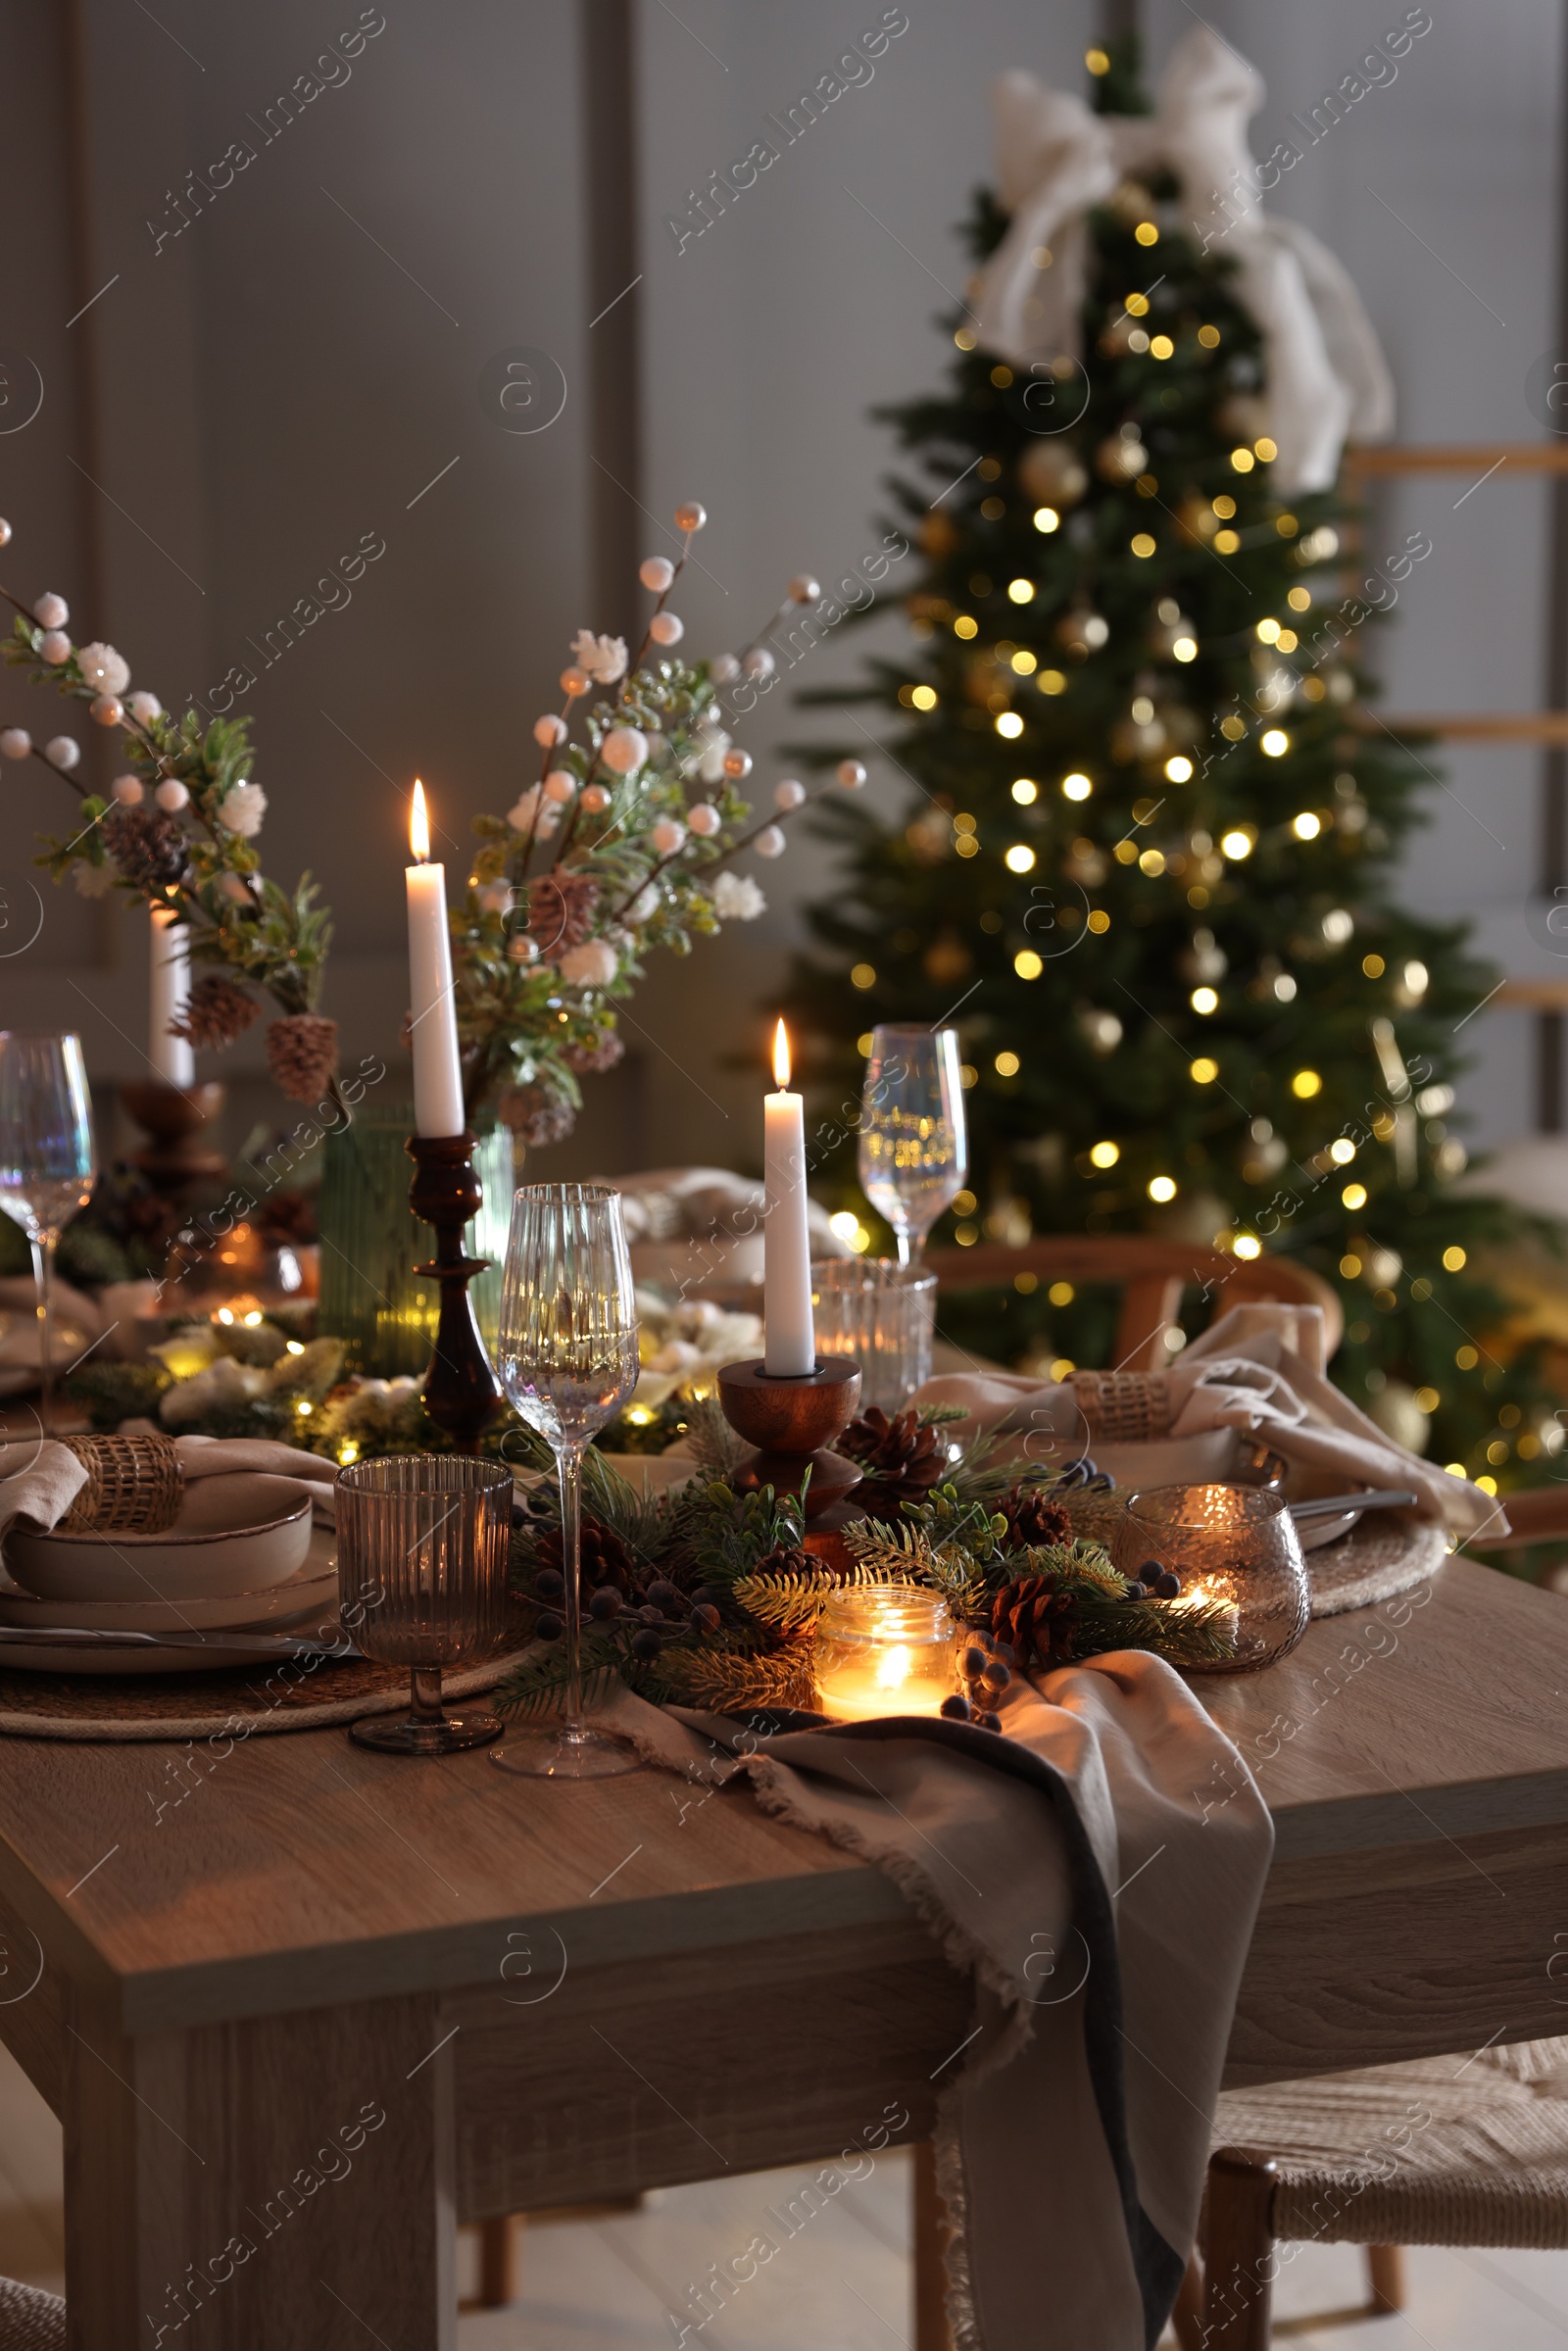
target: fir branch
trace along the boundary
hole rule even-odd
[[[710,1645],[666,1651],[660,1662],[680,1702],[714,1712],[737,1713],[751,1708],[787,1707],[809,1711],[816,1707],[816,1693],[808,1646],[800,1642],[769,1651]]]

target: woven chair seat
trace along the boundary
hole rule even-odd
[[[1424,2060],[1221,2094],[1212,2142],[1273,2158],[1279,2176],[1271,2211],[1277,2240],[1550,2249],[1568,2246],[1568,2037],[1490,2048],[1478,2056]]]
[[[0,2351],[66,2351],[66,2303],[55,2295],[0,2278]]]

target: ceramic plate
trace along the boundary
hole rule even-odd
[[[154,1596],[182,1605],[254,1594],[270,1586],[283,1586],[300,1571],[310,1547],[313,1506],[297,1481],[270,1474],[238,1473],[191,1480],[172,1527],[156,1534],[39,1531],[14,1527],[5,1542],[5,1564],[14,1582],[51,1604],[134,1603]]]
[[[14,1588],[0,1589],[0,1625],[58,1627],[62,1629],[157,1633],[177,1631],[235,1632],[289,1623],[316,1610],[330,1618],[338,1606],[335,1559],[324,1564],[318,1560],[309,1561],[285,1582],[255,1592],[186,1600],[142,1599],[138,1601],[68,1601],[41,1597]],[[6,1653],[18,1657],[20,1649]]]
[[[8,1646],[0,1642],[0,1670],[105,1677],[207,1671],[233,1666],[262,1666],[268,1663],[267,1653],[255,1647],[225,1647],[220,1634],[207,1648],[164,1646],[151,1642],[119,1649],[65,1644],[56,1649],[43,1642]],[[297,1623],[278,1628],[278,1658],[287,1659],[286,1634],[316,1636],[318,1618],[313,1610]]]

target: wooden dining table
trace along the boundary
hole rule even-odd
[[[0,1738],[0,2033],[64,2124],[69,2340],[81,2351],[338,2351],[360,2342],[415,2351],[455,2341],[457,2223],[798,2163],[828,2196],[847,2166],[930,2135],[936,2100],[975,2031],[972,1997],[891,1883],[871,1866],[761,1814],[748,1790],[654,1770],[584,1786],[503,1775],[482,1751],[431,1762],[373,1755],[333,1730],[178,1745]],[[1227,2081],[1242,2083],[1463,2049],[1568,2030],[1568,1603],[1457,1558],[1410,1593],[1314,1624],[1294,1655],[1269,1672],[1193,1685],[1255,1774],[1278,1838],[1230,2041]],[[1235,1767],[1193,1797],[1223,1805]]]

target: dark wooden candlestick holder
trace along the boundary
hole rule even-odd
[[[718,1372],[720,1404],[729,1425],[759,1448],[733,1475],[734,1486],[743,1493],[770,1485],[777,1494],[806,1493],[805,1509],[808,1525],[825,1533],[858,1514],[845,1500],[863,1474],[855,1462],[827,1448],[858,1411],[862,1377],[858,1363],[845,1356],[817,1357],[813,1372],[794,1377],[769,1376],[761,1357],[728,1365]]]
[[[439,1316],[431,1363],[425,1378],[424,1402],[427,1414],[460,1450],[472,1452],[503,1395],[480,1335],[466,1285],[489,1263],[464,1254],[464,1232],[483,1201],[482,1189],[471,1164],[474,1138],[466,1132],[454,1138],[410,1137],[406,1147],[416,1166],[409,1197],[412,1211],[436,1231],[436,1257],[414,1270],[437,1279],[440,1289]]]
[[[221,1083],[206,1082],[184,1090],[156,1079],[122,1083],[121,1097],[131,1117],[151,1141],[129,1156],[131,1164],[142,1170],[156,1194],[181,1204],[200,1182],[223,1175],[228,1163],[223,1153],[198,1140],[222,1110],[227,1091]]]

